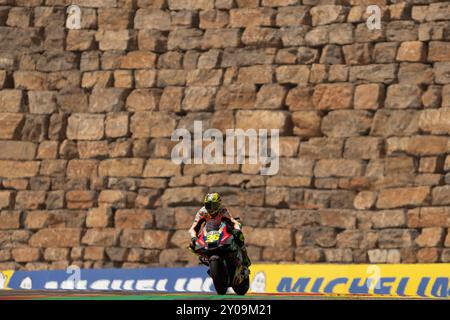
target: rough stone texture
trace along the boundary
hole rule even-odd
[[[355,109],[373,109],[371,110],[377,109],[381,107],[384,96],[384,89],[383,85],[379,84],[362,84],[357,86],[355,91],[354,98],[354,105]]]
[[[409,188],[397,188],[381,190],[381,191],[378,197],[377,206],[379,208],[392,208],[411,205],[417,205],[426,204],[430,192],[429,187],[411,187]]]
[[[430,132],[434,134],[450,134],[450,128],[449,124],[450,118],[450,109],[446,108],[436,109],[425,110],[421,112],[419,120],[419,128],[425,132]]]
[[[84,114],[73,114],[68,120],[67,135],[68,139],[75,140],[98,140],[103,138],[104,134],[104,115]]]
[[[315,87],[313,98],[313,103],[317,109],[343,109],[350,108],[352,102],[353,92],[353,86],[350,84],[320,84]]]
[[[64,8],[71,0],[26,1],[0,0],[0,215],[0,262],[17,269],[60,268],[74,263],[88,267],[179,266],[197,264],[184,248],[190,240],[187,231],[206,191],[222,192],[225,205],[242,219],[253,262],[363,263],[450,262],[450,21],[449,6],[443,1],[374,1],[382,6],[382,30],[368,31],[366,24],[365,1],[309,0],[165,0],[93,0],[73,1],[82,7],[82,29],[65,31]],[[280,129],[280,170],[276,176],[260,176],[259,164],[173,164],[170,158],[174,142],[170,138],[175,128],[193,130],[193,120],[202,120],[204,129]]]

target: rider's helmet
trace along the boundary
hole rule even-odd
[[[213,216],[217,214],[219,211],[221,207],[221,199],[219,194],[217,193],[210,193],[205,196],[204,201],[204,206],[208,213]]]

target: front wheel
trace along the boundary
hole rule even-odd
[[[245,295],[249,289],[250,284],[249,277],[246,277],[240,284],[232,287],[236,294],[239,295]]]
[[[217,294],[222,295],[226,294],[228,287],[228,273],[225,265],[223,260],[220,258],[216,256],[210,258],[209,264],[210,270],[210,275],[213,280],[213,281]]]

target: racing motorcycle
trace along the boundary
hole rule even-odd
[[[235,293],[239,295],[245,295],[249,289],[249,277],[250,271],[243,263],[243,254],[232,233],[232,227],[223,220],[217,228],[213,222],[204,225],[192,251],[199,256],[200,263],[209,266],[208,273],[212,279],[217,293],[221,295],[225,295],[229,287],[232,287]]]

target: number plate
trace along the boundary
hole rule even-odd
[[[206,243],[210,243],[218,241],[220,237],[220,232],[216,231],[210,231],[212,232],[208,232],[206,236]]]

